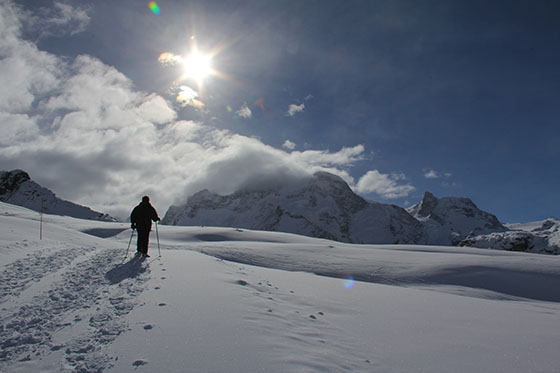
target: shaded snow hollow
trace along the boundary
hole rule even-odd
[[[161,254],[159,258],[155,231],[151,237],[151,258],[144,260],[125,255],[131,232],[127,224],[83,220],[58,216],[45,216],[43,241],[38,240],[39,217],[36,212],[0,202],[0,348],[0,371],[21,372],[37,371],[130,372],[209,372],[497,372],[557,372],[560,361],[557,351],[560,331],[556,326],[560,315],[560,257],[456,247],[403,245],[355,245],[289,234],[229,228],[159,226]]]

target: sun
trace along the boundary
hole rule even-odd
[[[184,78],[189,78],[194,80],[200,85],[210,75],[214,72],[212,68],[211,60],[211,56],[202,54],[198,50],[194,49],[189,55],[182,59],[182,63],[184,67]]]

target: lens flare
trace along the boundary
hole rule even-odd
[[[261,98],[260,98],[253,104],[260,107],[263,112],[267,111],[266,110],[264,106],[264,100]]]
[[[351,276],[347,276],[349,277],[345,277],[344,282],[344,286],[346,289],[350,289],[351,288],[355,285],[355,281],[353,277]]]
[[[154,14],[159,15],[160,13],[160,9],[158,5],[155,1],[150,1],[148,4],[148,5],[150,9]]]

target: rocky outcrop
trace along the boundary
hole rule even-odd
[[[553,218],[549,218],[542,221],[530,223],[508,225],[508,230],[504,232],[496,232],[480,235],[472,235],[468,237],[459,244],[461,246],[469,246],[473,247],[497,249],[511,251],[527,252],[558,255],[560,254],[560,220]]]

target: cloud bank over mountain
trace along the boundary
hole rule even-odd
[[[326,171],[339,175],[351,185],[355,182],[347,171],[355,162],[363,159],[364,146],[344,147],[338,151],[320,150],[293,151],[274,148],[257,139],[237,134],[196,121],[178,119],[177,110],[159,94],[138,91],[126,75],[93,56],[81,55],[71,59],[42,51],[36,45],[23,37],[24,28],[39,22],[37,16],[24,11],[8,1],[0,4],[0,31],[4,37],[0,40],[0,82],[4,88],[0,92],[0,169],[26,169],[43,185],[57,191],[62,198],[71,199],[119,217],[125,216],[142,195],[148,194],[162,210],[174,202],[205,188],[218,193],[230,193],[257,179],[264,183],[272,183],[313,174],[318,171]],[[65,6],[60,8],[62,15],[49,25],[59,25],[59,32],[77,33],[86,26],[87,12]],[[371,173],[366,180],[360,183],[360,188],[368,189],[366,182],[373,183]],[[377,188],[381,196],[392,197]],[[399,179],[392,178],[392,183],[400,183]]]

